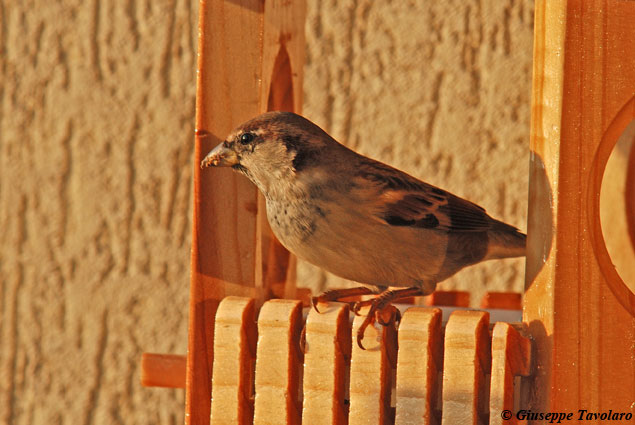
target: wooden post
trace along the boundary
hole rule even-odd
[[[526,293],[524,299],[524,318],[536,346],[536,370],[525,406],[535,412],[573,412],[577,421],[579,408],[594,412],[635,412],[635,356],[633,350],[635,335],[635,297],[623,283],[612,265],[604,244],[599,217],[599,195],[605,163],[617,139],[635,115],[635,2],[619,0],[540,0],[536,2],[531,139],[531,160]],[[600,419],[588,420],[584,417],[584,423],[600,423]]]
[[[220,300],[229,295],[254,297],[258,306],[271,294],[276,284],[282,287],[283,294],[293,293],[293,285],[287,282],[289,266],[294,261],[274,240],[264,218],[263,204],[254,186],[244,178],[227,169],[207,169],[202,173],[199,164],[204,155],[224,138],[235,126],[269,109],[292,109],[299,112],[301,104],[304,33],[304,2],[248,0],[201,0],[200,5],[196,126],[194,169],[194,213],[192,242],[190,308],[186,388],[186,424],[208,424],[210,419],[211,380],[213,356],[214,318]]]

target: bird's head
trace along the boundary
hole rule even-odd
[[[268,112],[242,124],[237,128],[220,144],[207,154],[201,163],[201,167],[230,167],[246,175],[266,196],[273,186],[291,182],[302,172],[318,165],[327,144],[339,145],[324,131],[308,120],[296,114],[288,112]]]

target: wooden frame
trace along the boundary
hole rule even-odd
[[[207,0],[200,3],[199,42],[194,189],[194,214],[192,247],[190,310],[186,389],[186,424],[209,423],[215,313],[219,303],[226,295],[252,296],[258,306],[275,291],[294,296],[294,283],[286,271],[293,270],[293,260],[271,235],[262,206],[263,201],[252,184],[228,170],[215,169],[202,174],[198,165],[204,154],[221,141],[236,126],[250,118],[269,109],[287,109],[299,112],[302,102],[302,69],[304,62],[304,3],[275,0],[264,2],[260,0]]]
[[[295,300],[265,301],[273,296],[298,299],[293,280],[293,259],[272,237],[264,215],[263,202],[251,185],[225,169],[200,174],[198,164],[204,154],[238,123],[268,109],[301,110],[304,3],[280,1],[207,0],[201,2],[197,127],[194,186],[195,196],[189,336],[186,379],[186,424],[210,424],[211,379],[215,381],[219,414],[212,412],[211,423],[299,423],[303,414],[306,422],[341,424],[352,422],[445,424],[525,423],[513,416],[505,422],[500,412],[522,406],[535,412],[615,411],[635,414],[635,357],[632,346],[635,336],[635,296],[627,289],[612,266],[603,239],[599,217],[599,191],[606,162],[618,135],[635,117],[635,0],[536,0],[531,140],[530,202],[526,290],[522,300],[523,324],[489,323],[488,312],[455,310],[444,329],[440,309],[412,308],[406,312],[398,330],[369,328],[367,352],[353,344],[347,306],[332,304],[324,315],[309,312],[304,351],[300,350],[301,304]],[[183,386],[184,358],[144,355],[144,382],[150,385]],[[483,308],[517,308],[519,299],[493,293],[483,303]],[[449,298],[465,305],[466,294],[451,294]],[[299,392],[304,373],[304,401]],[[257,331],[253,319],[260,308]]]
[[[527,405],[535,411],[567,411],[585,409],[594,412],[613,410],[633,412],[635,396],[635,359],[632,343],[635,339],[635,297],[621,281],[608,256],[600,227],[599,196],[604,166],[617,139],[635,115],[635,2],[618,0],[588,1],[542,0],[536,2],[531,142],[531,158],[527,274],[523,319],[535,341],[538,368],[530,391],[526,391]]]

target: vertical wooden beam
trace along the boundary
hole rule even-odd
[[[202,157],[240,123],[265,111],[270,106],[269,93],[272,81],[278,81],[273,74],[277,53],[285,40],[292,76],[281,77],[291,82],[293,106],[298,111],[301,103],[304,32],[304,2],[248,0],[200,0],[196,128],[194,167],[194,211],[192,243],[189,333],[186,385],[186,424],[208,424],[210,419],[211,382],[213,356],[214,319],[219,301],[228,295],[254,297],[258,305],[270,296],[272,283],[277,281],[286,287],[289,268],[293,266],[293,259],[278,247],[277,255],[268,255],[272,237],[267,227],[261,200],[254,186],[244,178],[226,169],[207,169],[202,174],[199,165]],[[286,99],[284,93],[275,98]]]
[[[280,0],[265,1],[264,13],[267,18],[264,22],[263,35],[262,80],[260,97],[262,109],[270,111],[279,110],[301,113],[303,92],[302,80],[305,57],[305,41],[304,30],[306,7],[304,0],[291,2]],[[259,193],[259,234],[262,238],[261,249],[263,277],[263,286],[269,290],[277,297],[296,298],[295,283],[296,258],[287,251],[273,235],[266,218],[264,197]]]
[[[536,374],[528,395],[528,407],[539,412],[576,410],[633,412],[635,396],[635,360],[632,343],[635,338],[635,296],[624,286],[612,265],[604,244],[599,220],[599,197],[604,167],[617,138],[635,116],[635,25],[635,2],[616,0],[540,0],[536,2],[531,137],[531,160],[526,293],[524,299],[524,318],[536,346]]]

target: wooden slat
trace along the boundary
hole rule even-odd
[[[432,306],[436,306],[469,307],[470,299],[470,293],[465,291],[436,291],[431,294],[423,298],[425,305]]]
[[[364,320],[367,309],[362,309],[360,316],[356,316],[353,323],[351,368],[350,375],[350,403],[349,424],[391,424],[394,417],[394,410],[391,406],[391,393],[393,377],[393,371],[396,366],[397,346],[397,337],[395,328],[391,326],[385,327],[379,325],[367,327],[362,344],[367,350],[362,350],[357,344],[356,334],[359,327]]]
[[[614,0],[539,0],[535,8],[534,67],[532,105],[530,187],[527,272],[523,322],[527,324],[536,348],[536,375],[524,406],[540,412],[586,409],[590,411],[633,411],[635,396],[635,358],[633,354],[635,295],[624,286],[612,265],[603,242],[599,218],[599,198],[604,166],[618,137],[635,116],[635,47],[635,2]]]
[[[481,302],[481,309],[493,309],[516,310],[522,310],[522,299],[520,293],[506,292],[487,292]]]
[[[509,420],[503,420],[501,413],[504,409],[515,413],[514,404],[514,377],[519,376],[526,376],[530,375],[531,357],[531,345],[528,339],[520,335],[514,327],[506,323],[499,322],[494,325],[492,340],[492,361],[489,410],[490,410],[490,425],[501,425],[505,424],[514,425],[527,422],[518,420],[514,414]]]
[[[257,332],[255,322],[253,298],[230,297],[224,299],[220,304],[217,311],[215,323],[214,360],[212,381],[211,425],[247,425],[252,423],[253,413],[253,374],[255,357]]]
[[[398,339],[399,350],[397,363],[396,386],[396,425],[436,425],[440,423],[440,412],[438,404],[440,392],[440,383],[437,378],[442,370],[443,360],[443,341],[441,327],[442,312],[438,309],[413,307],[406,311],[399,326]]]
[[[141,385],[150,387],[185,388],[186,362],[186,357],[182,355],[159,354],[153,353],[143,353],[141,361]]]
[[[302,389],[301,384],[303,355],[299,344],[301,330],[303,326],[302,315],[302,305],[300,301],[292,300],[270,300],[263,305],[258,318],[258,339],[255,378],[255,402],[254,425],[267,425],[272,424],[299,425],[301,421],[302,398],[301,393]]]
[[[304,403],[302,420],[304,424],[322,424],[343,425],[347,423],[348,413],[348,382],[351,352],[351,328],[349,320],[349,309],[347,304],[335,303],[330,303],[328,307],[322,305],[320,314],[312,308],[309,312],[306,324],[305,362],[303,383]]]
[[[489,412],[488,399],[489,384],[488,377],[491,366],[491,360],[490,341],[488,329],[489,321],[489,313],[481,311],[454,311],[450,317],[446,327],[444,349],[442,404],[442,425],[462,424],[469,425],[484,425],[488,423]]]

